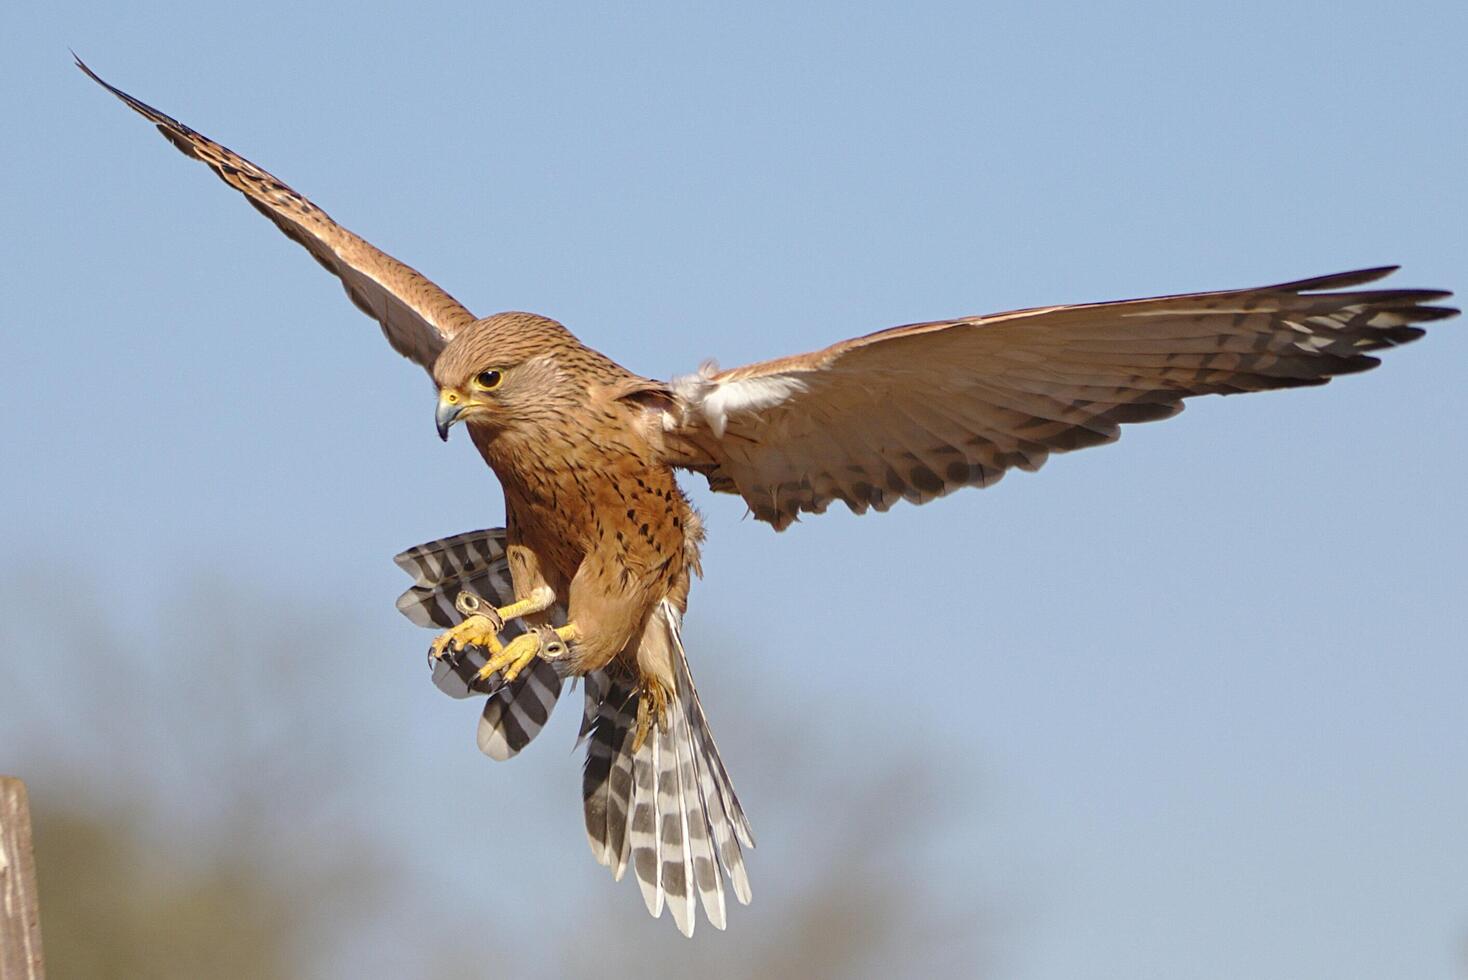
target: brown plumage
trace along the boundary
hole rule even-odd
[[[566,676],[586,678],[584,802],[592,853],[618,875],[631,866],[654,916],[667,904],[682,931],[692,932],[695,900],[722,929],[726,881],[742,902],[750,897],[741,851],[753,842],[694,690],[679,631],[703,530],[674,476],[677,467],[703,474],[714,490],[742,495],[756,518],[780,529],[839,500],[856,512],[930,500],[964,486],[989,486],[1011,468],[1035,470],[1053,453],[1115,441],[1120,425],[1174,416],[1187,397],[1311,385],[1377,365],[1370,353],[1421,337],[1419,324],[1455,315],[1438,290],[1360,289],[1394,270],[1379,268],[1255,288],[1019,311],[891,328],[806,354],[721,372],[711,366],[666,384],[639,376],[583,345],[559,323],[531,313],[505,313],[478,320],[431,281],[342,228],[308,200],[250,162],[104,82],[81,68],[150,121],[181,151],[204,162],[340,279],[355,303],[379,322],[394,348],[429,370],[439,389],[440,432],[461,421],[504,488],[507,529],[458,536],[405,551],[397,561],[417,579],[398,605],[417,622],[449,627],[434,645],[439,684],[456,694],[489,693],[479,743],[496,759],[512,756],[541,728]],[[500,645],[505,618],[523,633]]]
[[[502,383],[482,396],[485,408],[467,417],[472,440],[503,485],[509,538],[508,556],[518,599],[545,585],[568,602],[569,618],[582,634],[570,652],[571,672],[578,675],[601,668],[625,652],[630,662],[657,604],[667,599],[682,613],[697,558],[698,521],[646,424],[646,411],[629,393],[646,391],[651,384],[578,342],[563,326],[547,318],[525,313],[502,313],[473,323],[454,336],[432,367],[439,389],[473,398],[472,378],[488,369],[503,373]],[[644,671],[660,670],[664,688],[673,688],[672,665],[645,664]]]

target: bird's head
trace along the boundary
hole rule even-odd
[[[433,374],[440,391],[435,420],[440,437],[446,440],[451,426],[461,421],[498,429],[544,417],[555,411],[569,379],[563,364],[565,352],[581,346],[559,322],[530,313],[499,313],[477,321],[457,333],[435,361]]]

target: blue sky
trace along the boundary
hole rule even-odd
[[[526,308],[552,316],[631,369],[654,376],[796,352],[897,323],[1036,305],[1248,285],[1397,262],[1400,285],[1468,289],[1468,7],[1456,2],[791,5],[316,5],[265,3],[20,6],[2,15],[9,137],[0,143],[4,331],[0,362],[0,558],[18,574],[57,568],[99,594],[107,615],[137,631],[155,628],[160,598],[197,579],[334,610],[350,623],[353,646],[321,654],[352,675],[383,778],[404,781],[367,814],[444,895],[475,910],[483,868],[410,832],[443,807],[477,808],[517,792],[554,875],[522,854],[505,859],[552,903],[563,888],[635,907],[634,888],[607,883],[580,843],[570,740],[499,767],[474,752],[471,713],[433,692],[420,659],[428,637],[396,615],[393,552],[421,540],[502,521],[500,494],[466,441],[434,439],[431,388],[301,249],[70,67],[69,45],[106,78],[272,170],[359,234],[425,272],[477,313]],[[863,519],[833,511],[778,536],[687,480],[711,532],[685,635],[734,779],[754,752],[782,752],[761,713],[766,691],[794,714],[792,764],[835,773],[870,760],[937,767],[940,809],[974,805],[973,820],[945,820],[921,836],[944,857],[938,898],[996,905],[1000,975],[1039,977],[1457,977],[1468,954],[1468,573],[1464,569],[1468,335],[1451,320],[1371,373],[1317,389],[1193,402],[1184,415],[983,490]],[[777,819],[753,858],[756,901],[779,889],[810,828]],[[64,610],[33,604],[9,632],[31,637]],[[27,697],[64,698],[63,681],[30,676]],[[35,655],[10,649],[0,670],[18,678]],[[646,925],[650,944],[678,939],[667,922]],[[746,798],[757,825],[779,800]]]

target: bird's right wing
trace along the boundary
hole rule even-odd
[[[160,132],[184,154],[204,162],[294,240],[304,246],[321,265],[340,278],[348,295],[359,308],[379,322],[392,348],[430,371],[435,359],[454,334],[476,318],[449,294],[415,270],[335,223],[326,213],[277,178],[223,146],[105,82],[78,58],[77,66],[92,79],[157,126]]]

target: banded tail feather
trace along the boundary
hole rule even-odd
[[[594,856],[618,878],[631,866],[648,909],[657,918],[666,904],[681,932],[690,936],[695,928],[695,906],[701,904],[709,923],[722,930],[726,923],[724,888],[726,879],[740,903],[749,904],[751,893],[741,847],[754,847],[750,828],[722,762],[694,687],[680,636],[680,614],[672,604],[664,600],[652,622],[662,626],[672,660],[666,731],[654,726],[638,749],[633,748],[639,696],[634,684],[601,671],[587,676],[582,734],[589,742],[583,781],[583,798],[588,839]]]
[[[584,816],[593,856],[619,880],[631,866],[649,912],[658,918],[666,905],[683,935],[693,935],[697,906],[716,929],[726,927],[725,883],[742,905],[752,899],[742,848],[755,846],[750,828],[721,759],[691,677],[681,638],[681,613],[665,600],[653,618],[655,642],[666,648],[670,674],[666,731],[654,726],[637,750],[633,746],[640,696],[636,683],[605,668],[585,675],[583,716],[578,741],[588,744],[583,777]],[[397,608],[418,625],[445,629],[464,618],[453,603],[461,589],[470,588],[491,604],[506,605],[514,598],[501,529],[489,529],[454,536],[407,549],[394,559],[416,582],[397,600]],[[545,725],[562,689],[562,680],[548,662],[540,659],[510,686],[474,681],[474,674],[484,662],[483,652],[470,648],[454,664],[442,661],[435,667],[435,684],[454,697],[489,695],[479,726],[479,747],[498,761],[517,754]],[[565,608],[557,606],[554,619],[565,622]],[[505,632],[518,633],[522,627],[512,621]]]
[[[632,798],[633,760],[630,747],[639,699],[635,685],[613,678],[605,669],[586,675],[584,695],[585,703],[581,740],[587,742],[587,752],[583,775],[583,803],[589,843],[597,862],[611,869],[615,880],[621,881],[629,858],[628,828]]]
[[[469,589],[497,607],[511,603],[515,597],[504,546],[504,530],[496,528],[460,534],[406,549],[394,558],[395,563],[414,578],[416,583],[397,599],[397,608],[411,621],[420,626],[445,629],[463,620],[454,603],[461,590]],[[538,659],[510,685],[500,685],[496,677],[485,683],[474,676],[486,660],[482,650],[468,648],[455,660],[444,659],[434,664],[434,684],[454,698],[488,695],[476,734],[480,750],[499,762],[520,752],[546,724],[562,690],[562,680],[549,662]],[[518,620],[506,624],[505,633],[510,637],[524,631]],[[564,609],[557,607],[552,620],[564,623]]]

